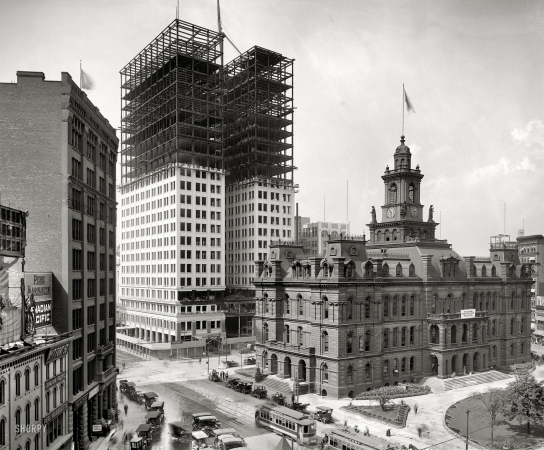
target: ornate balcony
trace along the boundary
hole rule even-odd
[[[461,312],[457,313],[427,313],[427,322],[432,323],[449,321],[466,320],[471,320],[469,319],[461,318]],[[489,317],[487,311],[476,311],[475,317],[470,319],[485,319]]]
[[[315,355],[315,347],[304,347],[300,345],[295,344],[291,344],[277,341],[267,341],[266,344],[271,349],[276,349],[282,351],[305,355]]]

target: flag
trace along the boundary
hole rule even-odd
[[[94,89],[95,85],[93,78],[81,69],[80,68],[81,74],[81,89],[91,90]]]
[[[403,85],[404,97],[404,98],[406,106],[406,110],[409,112],[411,111],[415,112],[415,110],[407,95]]]

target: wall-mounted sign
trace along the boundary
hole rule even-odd
[[[53,348],[50,349],[46,359],[46,363],[48,363],[55,359],[65,356],[67,354],[69,346],[69,343],[66,343],[66,344]]]
[[[92,427],[92,431],[93,433],[98,432],[102,432],[102,424],[93,424]]]
[[[39,328],[51,325],[52,293],[52,273],[26,273],[25,275],[25,285],[26,297],[29,298],[32,294],[33,298],[33,305],[30,307],[34,317],[34,328]]]
[[[476,317],[476,309],[465,309],[460,311],[461,315],[461,319],[465,319],[474,318]]]

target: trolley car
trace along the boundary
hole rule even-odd
[[[380,450],[388,448],[397,448],[394,444],[387,441],[376,436],[369,436],[360,431],[356,433],[335,428],[327,428],[323,430],[323,436],[322,441],[324,450]]]
[[[255,412],[255,419],[257,426],[262,426],[270,429],[278,434],[288,436],[302,445],[312,445],[317,443],[316,430],[316,421],[308,418],[308,415],[282,406],[272,405],[260,405]]]

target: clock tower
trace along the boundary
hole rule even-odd
[[[383,176],[384,184],[384,204],[382,208],[382,219],[380,224],[377,220],[374,206],[372,212],[372,223],[368,224],[371,232],[371,244],[384,243],[395,243],[423,240],[434,240],[436,224],[433,219],[432,205],[429,210],[429,216],[426,223],[423,218],[423,206],[420,201],[421,181],[424,176],[419,169],[419,165],[412,169],[411,154],[409,147],[405,145],[405,137],[401,135],[401,143],[396,149],[394,156],[394,167],[391,171],[388,165]]]

